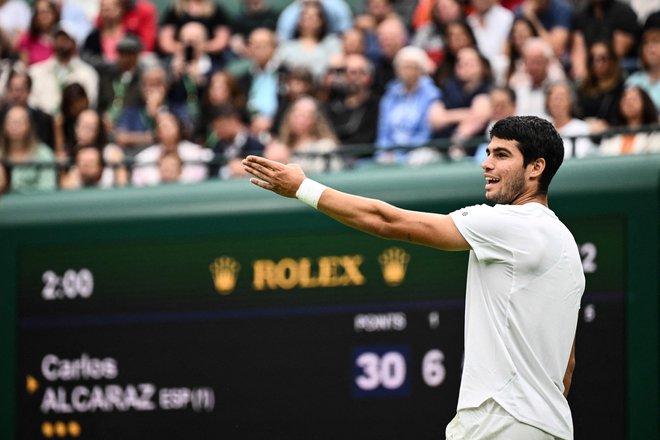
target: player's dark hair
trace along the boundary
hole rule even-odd
[[[512,116],[498,121],[490,131],[490,138],[496,137],[502,139],[516,142],[523,156],[523,167],[537,159],[544,158],[546,165],[540,178],[538,191],[542,194],[547,194],[549,185],[561,164],[564,157],[564,148],[562,139],[556,130],[550,122],[535,116]]]

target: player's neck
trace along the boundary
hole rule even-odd
[[[536,192],[526,192],[519,195],[511,204],[514,205],[523,205],[529,203],[538,203],[548,207],[548,203],[547,194],[543,194]]]

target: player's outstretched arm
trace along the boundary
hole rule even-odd
[[[246,171],[254,176],[250,181],[256,185],[285,197],[298,197],[304,200],[311,191],[314,206],[322,212],[344,224],[367,233],[388,239],[407,241],[447,250],[468,250],[470,247],[458,230],[450,216],[401,209],[379,200],[352,195],[328,188],[306,178],[302,170],[296,165],[286,165],[257,156],[248,156],[243,162]],[[304,194],[297,194],[301,190]]]

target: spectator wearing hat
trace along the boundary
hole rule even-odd
[[[133,107],[139,104],[141,70],[138,63],[138,58],[142,48],[140,40],[132,34],[126,34],[117,44],[118,59],[116,63],[107,66],[101,71],[100,76],[98,107],[112,127],[116,124],[120,115],[126,107]]]
[[[647,92],[653,101],[658,111],[660,112],[660,11],[650,15],[645,24],[642,36],[641,53],[640,57],[642,66],[642,69],[630,75],[625,82],[625,86],[638,86]]]
[[[216,159],[222,160],[222,165],[213,167],[210,174],[214,176],[216,175],[223,179],[235,178],[247,175],[241,161],[250,154],[263,155],[264,145],[258,140],[250,135],[249,130],[243,120],[243,116],[239,110],[226,104],[214,110],[212,116],[212,135],[217,140],[213,148]]]
[[[76,53],[77,47],[73,32],[64,21],[55,32],[54,54],[46,60],[32,65],[29,69],[29,73],[33,80],[33,86],[30,96],[30,104],[52,115],[56,114],[60,109],[63,88],[68,84],[79,83],[85,90],[91,106],[95,106],[97,101],[99,78],[98,74],[92,66],[82,60]]]

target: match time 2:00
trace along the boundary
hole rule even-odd
[[[50,270],[45,271],[42,275],[42,279],[43,285],[41,293],[44,300],[88,298],[92,295],[94,288],[94,277],[90,270],[83,268],[77,271],[73,269],[68,269],[61,276]]]
[[[411,356],[409,346],[395,346],[357,347],[353,349],[353,397],[378,397],[405,396],[410,393],[410,376],[409,368]],[[438,349],[431,349],[423,355],[420,373],[425,384],[430,387],[438,387],[444,382],[446,374],[444,363],[444,353]]]

